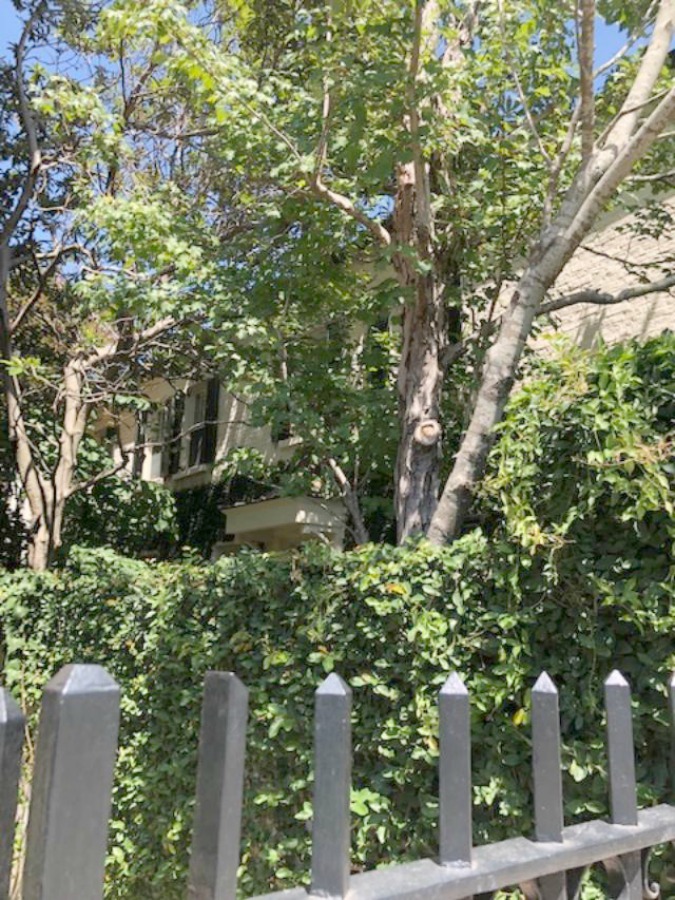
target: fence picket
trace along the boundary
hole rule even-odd
[[[669,714],[670,734],[670,758],[669,763],[670,765],[669,772],[670,794],[671,800],[675,800],[675,671],[669,676],[667,687]]]
[[[115,764],[119,718],[119,688],[103,668],[96,665],[70,665],[64,667],[46,686],[42,699],[37,750],[30,805],[26,857],[23,880],[23,900],[101,900],[113,774]]]
[[[25,724],[24,716],[7,690],[0,688],[0,900],[6,900],[9,895],[18,789]]]
[[[557,688],[546,672],[541,673],[532,691],[532,725],[535,831],[536,841],[543,841],[563,842],[563,805],[560,744],[559,701]],[[542,900],[567,900],[567,885],[565,873],[556,873],[539,879],[539,893]]]
[[[611,817],[614,824],[633,826],[638,823],[634,747],[630,687],[624,676],[615,669],[605,681],[605,701],[607,725],[607,745]],[[636,851],[604,862],[609,878],[610,896],[624,900],[642,900],[642,864],[640,851]]]
[[[336,674],[332,672],[315,692],[315,774],[313,808],[311,881],[310,893],[327,897],[345,897],[349,888],[350,866],[350,800],[351,778],[351,688]]]
[[[459,676],[451,674],[439,693],[440,745],[439,774],[439,861],[421,859],[350,876],[351,690],[337,674],[329,675],[315,693],[315,769],[311,896],[357,900],[417,900],[420,896],[445,900],[490,900],[502,890],[518,886],[531,900],[577,900],[582,876],[589,867],[603,863],[608,873],[608,896],[620,900],[655,900],[660,888],[646,878],[648,849],[675,840],[675,806],[663,804],[638,812],[630,687],[617,670],[605,682],[609,784],[612,822],[597,820],[563,828],[559,694],[548,674],[542,673],[532,690],[532,727],[535,841],[517,837],[474,848],[472,842],[470,696]],[[102,900],[103,874],[119,715],[119,687],[100,666],[77,666],[64,667],[44,691],[30,806],[22,899],[32,900]],[[202,711],[194,834],[187,895],[188,900],[235,900],[240,837],[248,699],[248,690],[232,673],[211,672],[206,677]],[[7,900],[13,829],[24,720],[10,696],[0,688],[0,900]],[[305,887],[266,895],[267,900],[308,900]],[[675,673],[667,683],[672,739],[675,745]]]
[[[471,770],[470,704],[468,692],[460,677],[452,672],[439,693],[439,721],[440,743],[439,772],[439,858],[442,865],[470,865],[472,853],[472,793]]]
[[[195,814],[187,893],[189,900],[235,900],[237,876],[240,854],[241,820],[248,707],[248,690],[233,673],[208,672],[205,679],[200,733]]]
[[[629,825],[637,825],[637,803],[630,687],[621,673],[615,669],[605,681],[605,700],[607,724],[607,747],[609,767],[609,785],[612,822],[616,824]]]

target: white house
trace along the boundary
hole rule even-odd
[[[298,445],[298,439],[288,435],[273,435],[269,427],[254,427],[247,423],[247,406],[244,400],[222,390],[216,379],[194,383],[156,379],[145,386],[146,397],[160,409],[136,420],[132,415],[123,418],[118,426],[112,427],[103,419],[96,425],[99,438],[109,443],[114,459],[118,462],[128,456],[127,469],[133,474],[147,480],[161,483],[176,492],[206,485],[218,479],[227,454],[235,448],[256,449],[268,463],[288,461]],[[307,539],[318,539],[342,548],[347,516],[342,500],[300,496],[296,497],[274,497],[222,508],[222,539],[214,545],[213,555],[217,556],[245,545],[271,550],[282,550],[295,546]]]

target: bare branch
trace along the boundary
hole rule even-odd
[[[549,185],[543,208],[543,224],[545,228],[551,221],[554,200],[557,194],[560,175],[563,166],[572,148],[576,131],[581,115],[581,104],[577,104],[572,114],[565,137],[558,153],[550,168]]]
[[[390,245],[392,241],[390,233],[380,222],[370,217],[357,207],[355,203],[346,196],[327,187],[323,181],[323,172],[326,166],[328,153],[328,141],[332,112],[332,95],[326,80],[324,86],[322,102],[322,118],[321,131],[317,147],[315,168],[310,180],[310,187],[315,195],[329,202],[365,227],[371,234],[378,244],[385,247]],[[329,45],[332,41],[332,29],[328,28],[326,40]]]
[[[614,295],[604,292],[589,289],[576,292],[541,304],[538,311],[537,316],[545,315],[582,303],[586,303],[598,305],[613,305],[650,294],[668,291],[675,286],[675,275],[670,275],[657,282],[652,282],[627,288]]]
[[[116,475],[126,467],[129,458],[129,454],[125,454],[119,463],[114,466],[107,469],[84,481],[78,483],[74,483],[65,493],[65,499],[67,500],[75,494],[85,490],[104,480],[111,478]]]
[[[326,461],[342,494],[343,501],[352,519],[355,539],[358,544],[366,544],[370,539],[361,511],[357,496],[345,473],[334,458],[328,458]]]
[[[25,86],[24,66],[27,43],[34,26],[45,6],[44,0],[35,6],[36,7],[24,26],[16,50],[16,81],[21,121],[27,138],[29,151],[29,170],[19,197],[14,208],[0,231],[0,245],[8,244],[33,195],[42,161],[37,135],[37,128]]]
[[[513,80],[525,117],[528,128],[532,135],[544,159],[549,163],[551,162],[549,154],[546,149],[539,133],[526,96],[516,67],[509,49],[509,42],[506,33],[504,10],[503,0],[499,0],[500,26],[502,41],[502,46],[505,58],[509,66],[511,76]]]
[[[645,15],[641,26],[633,33],[630,36],[624,45],[618,50],[616,54],[596,69],[593,73],[593,79],[597,78],[618,63],[635,44],[643,34],[653,19],[658,4],[658,0],[653,0]]]
[[[95,351],[81,361],[82,369],[85,370],[91,368],[101,362],[108,362],[117,357],[128,355],[138,350],[138,348],[164,333],[176,327],[180,322],[173,317],[166,317],[153,325],[139,332],[133,336],[132,345],[122,347],[119,340],[113,341]]]
[[[574,230],[587,230],[597,214],[598,209],[612,194],[629,173],[634,164],[648,151],[666,126],[675,119],[675,86],[666,95],[643,123],[637,132],[625,144],[616,155],[613,161],[579,207],[573,226]]]
[[[311,180],[312,191],[319,197],[331,203],[366,228],[380,245],[386,247],[392,244],[392,239],[388,230],[377,220],[370,217],[356,206],[353,201],[346,196],[327,187],[316,173]]]
[[[675,169],[673,169],[663,173],[641,174],[631,175],[630,180],[631,182],[650,183],[662,181],[666,181],[668,182],[675,178]]]
[[[595,16],[595,0],[580,0],[580,21],[577,28],[580,75],[581,134],[582,142],[582,164],[587,162],[592,155],[594,144],[594,132],[595,108],[593,86],[593,71],[595,40],[594,36]]]
[[[622,147],[633,133],[636,127],[640,110],[650,101],[652,91],[660,74],[670,47],[675,26],[675,0],[661,0],[654,27],[652,36],[630,89],[618,114],[598,143],[605,148]]]
[[[65,248],[58,248],[50,262],[45,269],[41,271],[38,264],[38,285],[33,293],[16,315],[12,322],[10,327],[12,334],[15,334],[23,321],[41,297],[47,282],[54,272],[65,251]]]

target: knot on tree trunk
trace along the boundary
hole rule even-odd
[[[441,427],[439,422],[435,419],[427,419],[422,421],[416,426],[413,434],[413,438],[415,442],[423,446],[432,446],[437,443],[441,436]]]

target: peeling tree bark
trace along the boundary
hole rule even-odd
[[[397,375],[399,406],[400,435],[395,474],[395,499],[398,542],[412,534],[425,531],[434,512],[440,487],[439,474],[441,451],[440,405],[444,373],[442,363],[446,341],[446,328],[442,286],[436,276],[431,243],[431,221],[419,224],[420,210],[416,208],[421,193],[414,165],[401,167],[394,217],[394,232],[396,243],[412,246],[418,259],[423,261],[432,270],[423,275],[409,257],[397,253],[393,262],[401,285],[412,292],[412,300],[405,307],[402,318],[402,348]]]

